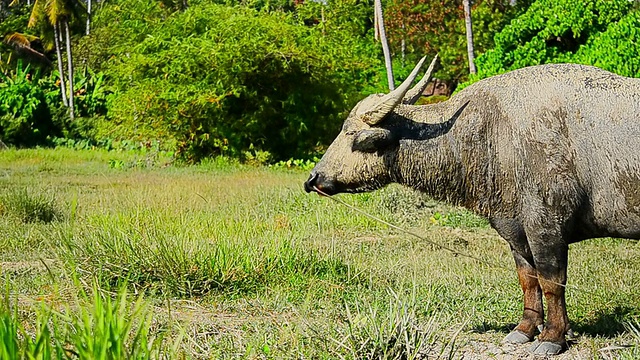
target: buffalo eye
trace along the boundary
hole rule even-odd
[[[378,129],[373,129],[361,130],[357,135],[352,146],[352,150],[364,152],[374,152],[385,148],[391,145],[395,142],[394,137],[389,130],[376,128]]]

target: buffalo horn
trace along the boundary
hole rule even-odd
[[[373,106],[365,111],[363,121],[370,125],[374,125],[382,121],[386,115],[396,107],[400,103],[401,103],[405,95],[416,78],[426,58],[427,57],[423,57],[410,74],[400,86],[388,94],[384,96]]]
[[[403,104],[411,105],[415,104],[422,94],[430,81],[438,59],[438,55],[436,54],[423,77],[412,89],[407,92],[402,101]]]

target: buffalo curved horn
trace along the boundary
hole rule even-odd
[[[410,90],[406,93],[402,101],[403,104],[414,105],[420,97],[424,91],[430,81],[438,59],[438,55],[436,54],[422,79]]]
[[[362,113],[364,122],[370,125],[374,125],[382,121],[387,114],[394,109],[397,105],[401,103],[405,95],[416,78],[426,58],[427,57],[423,57],[402,84],[397,88],[388,94],[381,97],[379,101]]]

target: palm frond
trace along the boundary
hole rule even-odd
[[[48,19],[51,24],[57,23],[57,22],[68,19],[71,14],[70,7],[71,9],[70,3],[65,0],[47,0],[45,7]]]
[[[32,60],[49,65],[52,63],[46,56],[46,55],[38,51],[33,48],[31,43],[40,39],[36,36],[15,32],[6,36],[4,40],[5,43],[13,47],[17,53],[22,55]]]
[[[43,20],[45,19],[45,10],[43,0],[35,0],[29,19],[27,27],[28,25],[29,29],[34,27]]]
[[[36,36],[17,32],[8,34],[3,41],[8,45],[14,46],[29,47],[31,46],[31,42],[38,39]]]

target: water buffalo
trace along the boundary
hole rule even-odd
[[[341,131],[311,173],[304,185],[307,192],[319,190],[328,194],[372,191],[393,182],[402,184],[426,193],[434,198],[463,206],[489,219],[491,226],[510,244],[524,298],[523,318],[504,341],[515,343],[525,343],[533,340],[540,327],[541,332],[530,350],[536,354],[557,354],[567,347],[565,337],[570,325],[566,311],[565,292],[568,245],[589,238],[606,236],[640,239],[640,79],[622,77],[595,67],[572,64],[560,64],[533,66],[486,79],[469,86],[443,103],[419,106],[413,105],[430,77],[430,70],[415,87],[410,89],[424,60],[423,58],[403,84],[389,94],[370,95],[355,106],[344,123]],[[543,294],[546,300],[547,319],[544,324]]]

